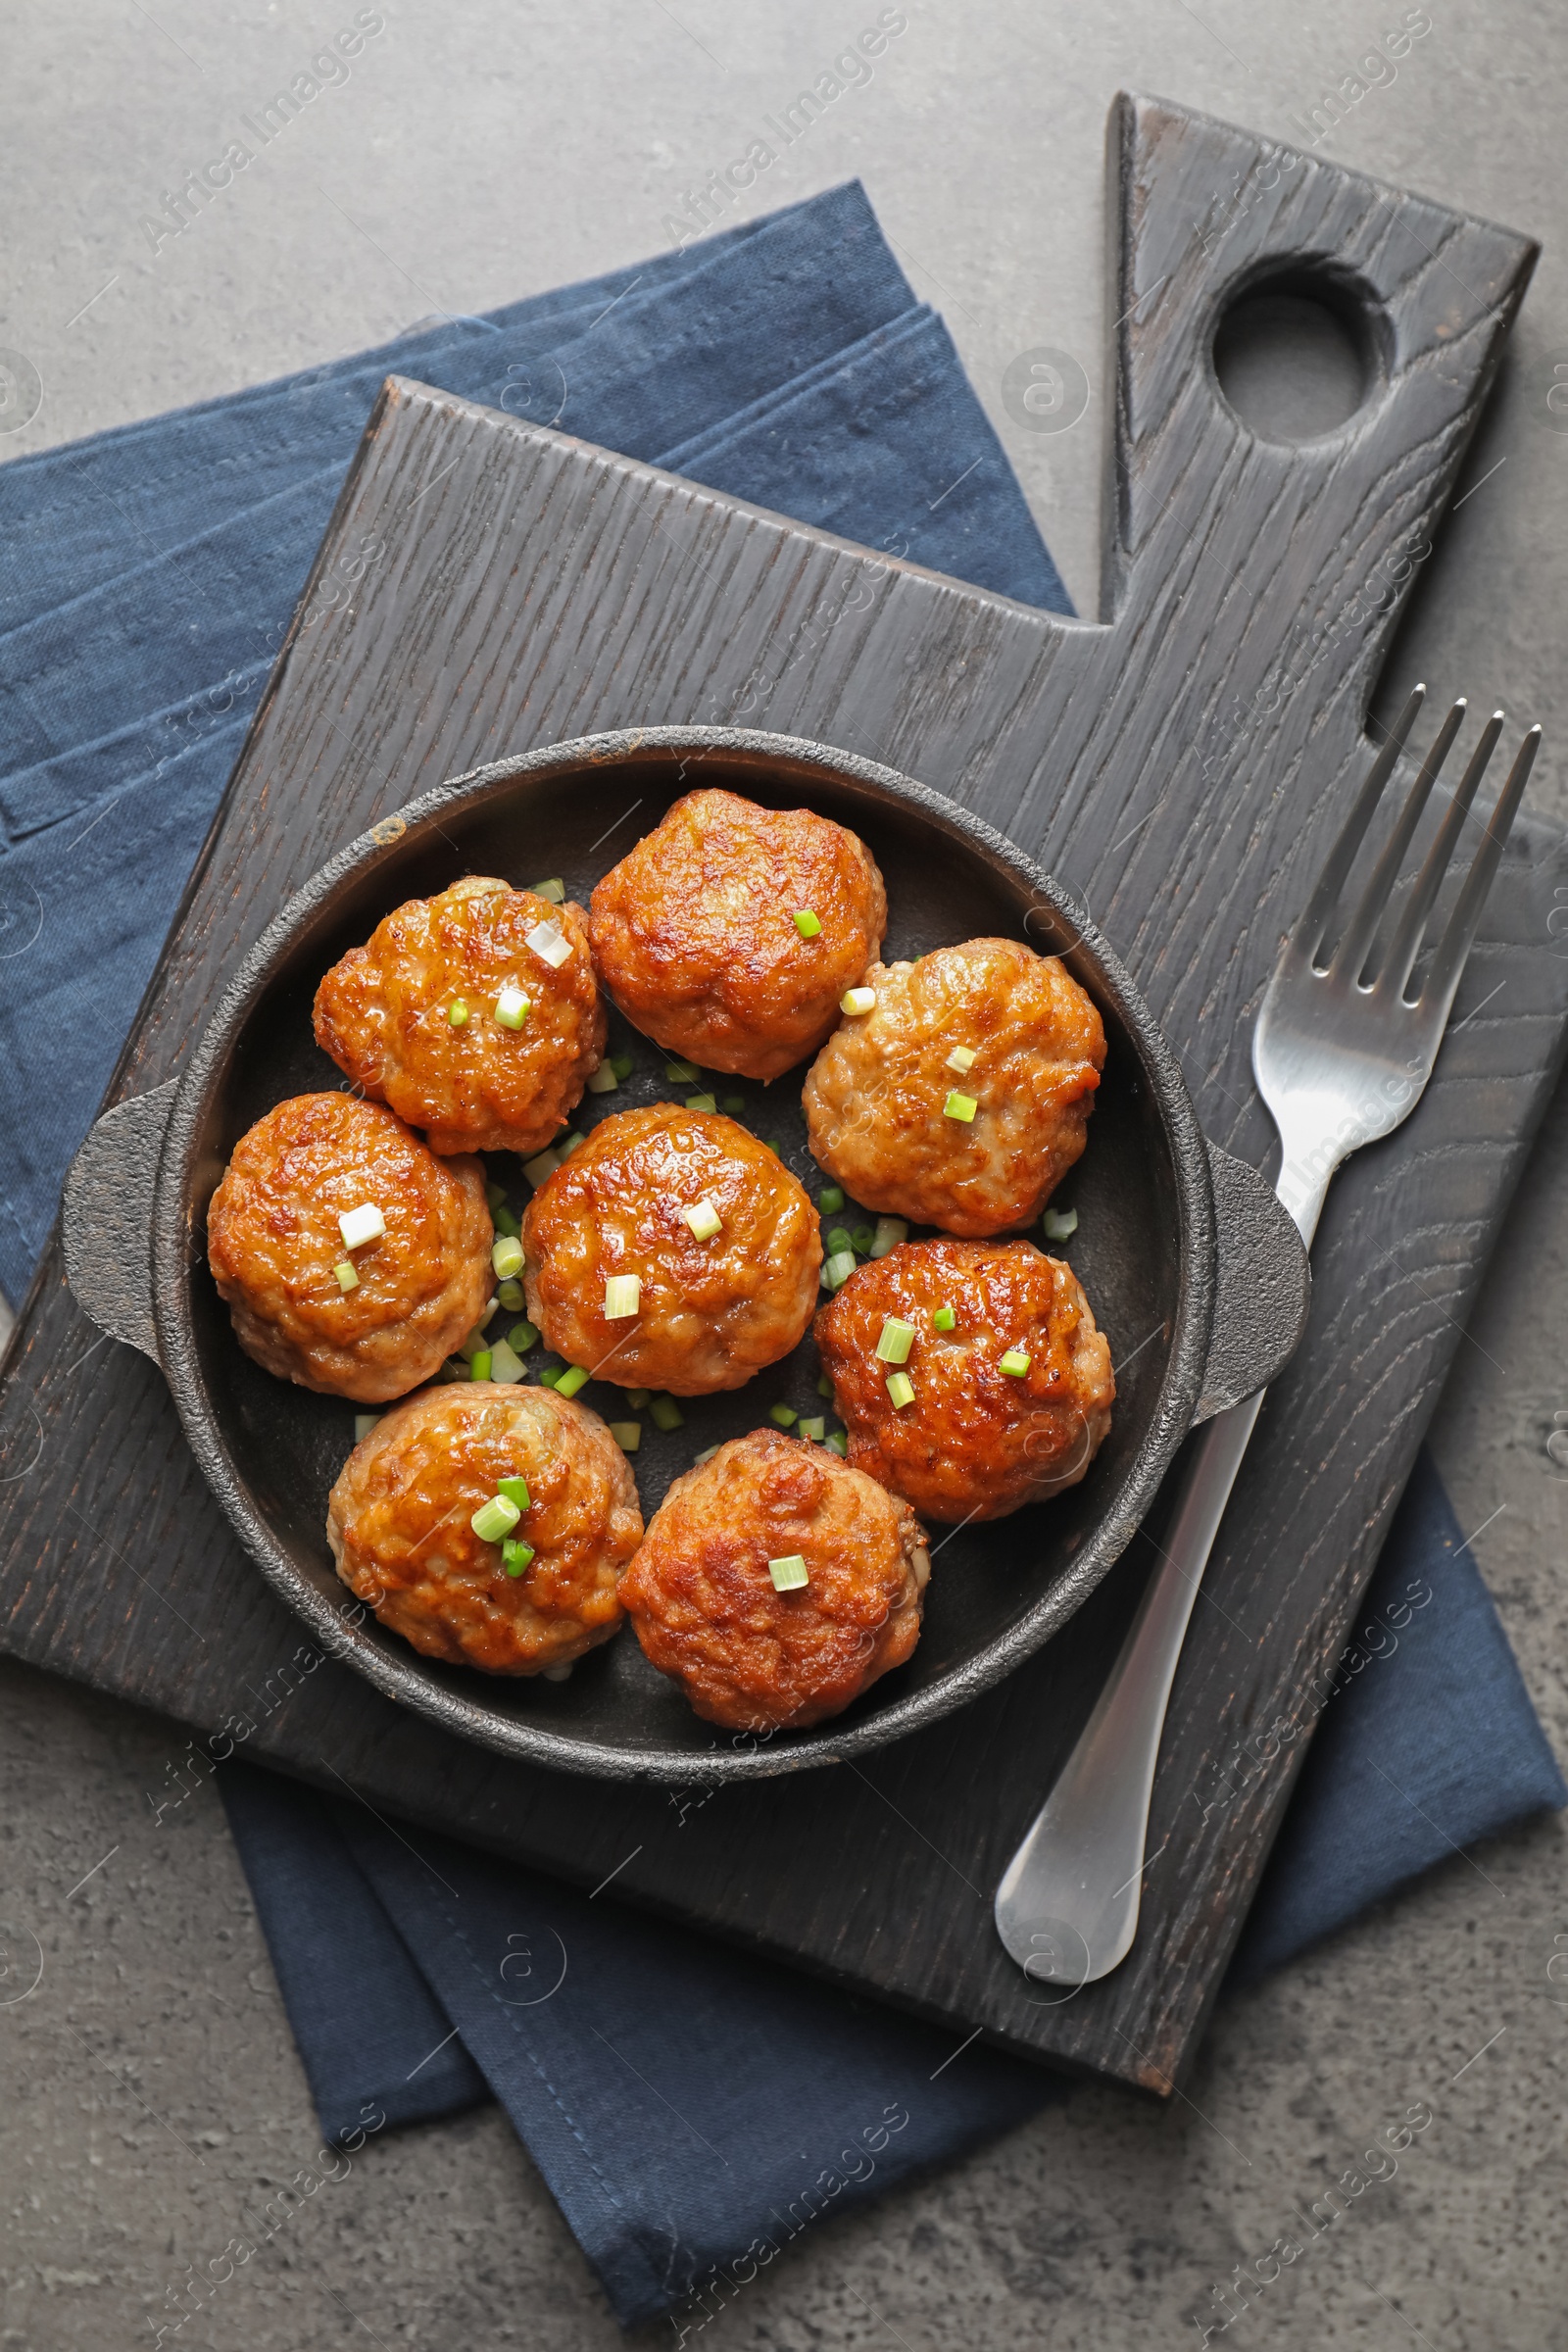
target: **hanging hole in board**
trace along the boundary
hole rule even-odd
[[[1212,366],[1221,393],[1237,417],[1260,440],[1289,445],[1308,443],[1338,431],[1369,401],[1380,385],[1383,371],[1372,304],[1358,287],[1321,268],[1298,267],[1254,277],[1232,295],[1220,317],[1213,339]]]

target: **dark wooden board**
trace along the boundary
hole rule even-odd
[[[348,611],[292,631],[113,1090],[117,1100],[173,1075],[216,992],[289,891],[351,835],[447,774],[552,740],[616,725],[741,720],[872,754],[984,811],[1083,896],[1166,1023],[1210,1134],[1260,1165],[1273,1140],[1250,1079],[1249,1025],[1273,957],[1364,761],[1363,710],[1408,576],[1399,551],[1437,525],[1531,267],[1530,241],[1152,101],[1122,101],[1113,141],[1119,351],[1106,620],[1074,624],[861,551],[653,469],[404,382],[382,398],[335,515],[316,575],[368,537],[385,543]],[[0,1399],[3,1642],[12,1652],[165,1711],[322,1785],[592,1885],[616,1870],[615,1891],[1034,2055],[1163,2091],[1192,2051],[1278,1822],[1312,1715],[1307,1681],[1342,1645],[1560,1059],[1568,983],[1545,927],[1564,859],[1532,833],[1511,848],[1436,1077],[1413,1120],[1341,1178],[1320,1230],[1309,1339],[1267,1403],[1197,1613],[1174,1694],[1154,1810],[1143,1933],[1121,1971],[1067,1999],[1026,1984],[994,1939],[989,1907],[1001,1869],[1091,1705],[1151,1555],[1140,1542],[1054,1644],[985,1701],[871,1760],[710,1796],[547,1776],[449,1740],[315,1653],[239,1549],[195,1470],[159,1374],[133,1351],[95,1338],[65,1290],[57,1243],[23,1313]],[[1223,293],[1270,258],[1324,256],[1381,306],[1383,381],[1349,428],[1309,447],[1266,447],[1234,421],[1212,383],[1206,349]]]

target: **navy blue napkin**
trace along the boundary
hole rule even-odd
[[[1071,606],[939,318],[913,298],[858,187],[847,187],[691,248],[489,316],[426,324],[379,350],[0,468],[0,524],[11,565],[0,591],[0,1285],[19,1298],[52,1222],[64,1168],[97,1105],[137,1002],[215,809],[379,382],[394,369],[655,461],[837,531],[1061,612]],[[233,1763],[221,1784],[323,2131],[347,2141],[499,2096],[627,2323],[674,2306],[686,2332],[735,2295],[799,2233],[1061,2096],[1050,2077],[712,1943]],[[1431,1468],[1422,1467],[1379,1569],[1364,1631],[1339,1672],[1236,1971],[1253,1977],[1465,1841],[1568,1797],[1485,1592]]]

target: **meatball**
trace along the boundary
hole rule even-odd
[[[770,1081],[814,1052],[834,1025],[841,997],[879,953],[887,920],[882,873],[856,834],[807,809],[772,810],[721,789],[688,793],[598,885],[590,902],[593,949],[602,978],[631,1021],[662,1047],[711,1069]]]
[[[864,1015],[846,1017],[808,1072],[804,1096],[812,1154],[857,1202],[977,1239],[1031,1222],[1085,1148],[1087,1121],[1106,1054],[1100,1011],[1059,961],[1011,940],[991,937],[934,951],[912,963],[874,966],[864,977],[876,1003]]]
[[[1072,1269],[1022,1241],[992,1245],[941,1238],[898,1247],[858,1270],[817,1316],[815,1336],[849,1440],[849,1459],[934,1521],[1000,1518],[1080,1481],[1106,1434],[1115,1393],[1109,1349]],[[937,1314],[954,1317],[951,1328],[937,1328]],[[889,1324],[913,1330],[905,1354],[903,1333]]]
[[[440,1159],[390,1110],[338,1092],[292,1097],[265,1115],[238,1143],[207,1212],[209,1264],[242,1348],[267,1370],[303,1387],[367,1402],[383,1402],[426,1382],[476,1322],[492,1290],[491,1228],[482,1162],[472,1157]],[[385,1231],[362,1243],[347,1243],[339,1218],[361,1208],[378,1211]]]
[[[432,1388],[400,1403],[355,1447],[329,1495],[327,1535],[340,1577],[385,1625],[427,1655],[496,1674],[526,1675],[559,1670],[613,1635],[624,1616],[616,1588],[644,1533],[633,1475],[618,1446],[596,1414],[545,1388],[470,1383]],[[509,1537],[484,1541],[470,1524],[505,1480],[522,1480],[528,1498]]]
[[[680,1683],[697,1715],[717,1725],[760,1733],[802,1728],[840,1712],[884,1673],[907,1660],[917,1642],[930,1561],[922,1529],[906,1505],[828,1450],[765,1429],[723,1445],[711,1458],[673,1482],[621,1586],[621,1598],[649,1660]],[[787,1578],[804,1564],[807,1582],[776,1590],[770,1564]]]
[[[471,876],[432,898],[407,901],[379,923],[367,946],[350,951],[321,980],[313,1007],[317,1043],[367,1094],[425,1132],[431,1148],[444,1155],[485,1151],[537,1152],[556,1135],[603,1057],[607,1026],[582,909],[570,901],[561,906],[496,878]]]
[[[772,1151],[727,1116],[662,1104],[616,1114],[601,1122],[535,1193],[523,1220],[527,1309],[552,1348],[607,1381],[692,1396],[738,1388],[761,1368],[785,1356],[803,1339],[817,1299],[821,1251],[817,1212],[803,1187]],[[612,1298],[607,1286],[630,1277],[635,1289]]]

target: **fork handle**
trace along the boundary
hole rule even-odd
[[[1195,1442],[1161,1554],[1111,1673],[1063,1771],[1009,1864],[998,1889],[994,1913],[1000,1937],[1012,1958],[1036,1981],[1078,1984],[1099,1980],[1118,1965],[1134,1943],[1140,1909],[1148,1820],[1163,1724],[1175,1671],[1203,1571],[1260,1410],[1262,1390],[1215,1417]],[[1305,1176],[1287,1152],[1276,1189],[1309,1247],[1327,1188],[1328,1174]]]

